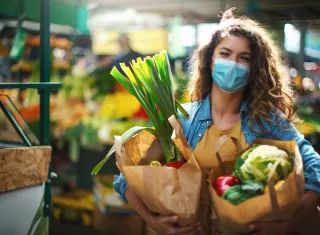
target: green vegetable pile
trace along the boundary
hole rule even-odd
[[[223,193],[222,197],[235,205],[237,205],[245,201],[250,198],[263,194],[266,186],[267,185],[270,172],[276,162],[280,159],[280,161],[275,170],[275,173],[271,177],[275,184],[280,181],[285,180],[293,170],[293,161],[289,153],[274,146],[264,145],[253,145],[253,147],[244,152],[241,157],[238,158],[235,163],[235,169],[233,175],[241,180],[241,183],[233,186],[229,188]]]
[[[229,201],[230,202],[235,205],[237,205],[253,197],[263,194],[265,186],[264,184],[258,182],[250,181],[245,181],[238,185],[233,186],[224,192],[222,198]]]

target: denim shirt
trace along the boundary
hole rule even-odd
[[[303,161],[305,181],[305,189],[315,191],[320,195],[320,155],[315,151],[311,145],[297,129],[294,125],[286,120],[284,114],[279,112],[278,115],[270,114],[270,122],[262,120],[261,123],[264,128],[264,131],[257,122],[252,122],[252,130],[249,126],[249,114],[247,104],[244,100],[241,105],[240,112],[241,128],[247,143],[251,145],[256,138],[263,138],[281,140],[295,140],[299,148]],[[197,102],[189,103],[183,105],[186,110],[189,114],[189,118],[185,118],[182,114],[179,114],[184,134],[190,146],[194,150],[208,128],[212,123],[210,99],[210,94],[205,99]],[[123,175],[121,173],[120,176],[115,176],[114,185],[115,190],[126,202],[125,195],[125,191],[128,187]]]

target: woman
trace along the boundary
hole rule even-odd
[[[292,95],[286,77],[285,68],[280,58],[280,54],[273,41],[265,30],[255,22],[246,18],[233,18],[232,13],[229,9],[223,17],[218,30],[214,32],[210,41],[207,45],[202,46],[195,52],[191,88],[192,103],[186,104],[185,107],[190,115],[190,119],[180,117],[185,135],[197,158],[205,157],[213,157],[212,148],[219,137],[225,133],[238,139],[244,148],[250,145],[256,137],[283,140],[295,140],[303,158],[305,177],[305,194],[301,201],[301,206],[293,218],[281,221],[251,224],[250,228],[253,234],[262,235],[272,234],[283,235],[296,231],[299,227],[317,207],[320,196],[320,157],[293,125],[296,120]],[[174,226],[179,219],[175,216],[167,216],[155,215],[147,209],[141,200],[127,185],[124,179],[122,175],[114,180],[115,190],[129,202],[154,230],[166,234],[196,234],[200,229],[200,223],[183,227]],[[227,154],[236,153],[231,144],[224,146],[223,151]]]

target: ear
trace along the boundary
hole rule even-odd
[[[213,55],[211,62],[211,67],[210,65],[211,70],[211,74],[212,73],[214,69],[215,55]]]

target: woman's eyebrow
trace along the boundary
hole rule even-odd
[[[232,50],[228,48],[224,47],[221,47],[220,50],[222,49],[226,50],[230,52],[232,52]]]
[[[232,50],[226,47],[221,47],[220,50],[225,50],[229,52],[232,52]],[[239,54],[245,55],[243,54],[251,56],[251,53],[249,52],[242,52]]]
[[[251,53],[249,52],[241,52],[240,54],[244,55],[248,55],[251,56]]]

